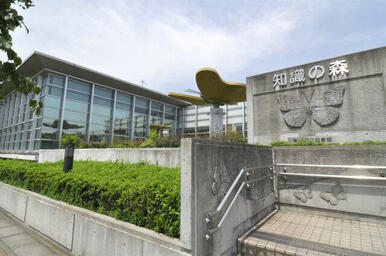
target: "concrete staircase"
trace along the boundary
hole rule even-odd
[[[238,250],[240,256],[260,256],[313,255],[325,256],[330,255],[346,255],[355,256],[360,255],[375,256],[386,255],[386,224],[383,220],[346,215],[335,216],[321,212],[306,212],[292,211],[287,209],[273,212],[238,240]]]

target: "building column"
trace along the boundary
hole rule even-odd
[[[181,118],[181,136],[184,136],[185,122],[185,109],[183,108],[181,108],[182,113]]]
[[[93,82],[91,90],[91,95],[89,111],[88,120],[87,122],[86,137],[85,139],[87,144],[88,143],[90,142],[90,134],[92,118],[93,107],[94,95],[95,84]]]
[[[115,112],[116,104],[117,92],[118,91],[114,90],[113,106],[112,115],[112,120],[110,130],[111,128],[110,137],[110,144],[113,144],[114,140],[114,134],[115,118]]]
[[[137,96],[133,95],[132,108],[132,116],[131,129],[131,133],[130,138],[133,142],[134,138],[134,126],[135,116],[134,118],[135,114],[135,105],[136,97]]]
[[[175,118],[174,123],[175,121],[175,127],[173,131],[174,136],[175,135],[177,134],[178,122],[178,109],[179,108],[175,107]]]
[[[63,90],[63,95],[61,107],[59,119],[59,149],[61,146],[61,142],[60,142],[62,138],[64,113],[66,101],[67,88],[68,82],[68,77],[66,74],[65,78],[65,82]]]
[[[195,137],[197,137],[198,127],[198,107],[199,106],[195,105],[195,131],[194,129],[195,133]]]
[[[166,124],[165,123],[165,112],[166,108],[164,103],[163,105],[162,120],[162,125]]]
[[[151,112],[151,108],[152,100],[149,100],[149,105],[148,112],[149,110],[148,115],[147,130],[148,136],[146,137],[150,137],[151,133],[150,126]]]

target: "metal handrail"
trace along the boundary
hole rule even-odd
[[[373,180],[386,181],[386,177],[382,177],[364,176],[359,176],[339,175],[319,174],[298,173],[279,172],[276,174],[283,176],[291,176],[306,177],[325,178],[331,178],[346,179],[365,180]]]
[[[241,170],[236,178],[227,192],[223,199],[219,205],[216,210],[219,211],[221,211],[225,204],[225,203],[228,199],[230,195],[236,186],[236,185],[239,181],[244,173],[244,169],[241,169]]]
[[[251,184],[254,184],[260,181],[270,177],[273,177],[273,174],[269,174],[252,180],[248,180],[246,185],[248,186],[246,187],[254,186]]]
[[[281,163],[279,164],[275,164],[276,166],[293,167],[311,167],[330,168],[337,168],[356,169],[386,169],[386,166],[379,166],[361,165],[327,165],[309,164],[287,164]]]
[[[205,221],[208,225],[208,231],[205,236],[206,240],[210,240],[213,234],[219,230],[223,224],[227,216],[232,208],[243,188],[246,187],[248,188],[259,181],[267,178],[271,177],[271,179],[275,177],[275,170],[273,167],[269,167],[270,171],[272,171],[272,174],[267,175],[250,180],[249,181],[245,178],[241,183],[228,206],[227,207],[224,213],[221,217],[217,225],[213,228],[209,228],[209,223],[211,223],[213,217],[221,212],[225,206],[234,190],[239,182],[245,174],[247,178],[251,174],[249,171],[245,171],[245,169],[241,169],[237,176],[229,188],[224,197],[216,209],[212,211],[208,212],[205,218]],[[250,169],[252,168],[247,168]]]
[[[229,205],[226,210],[223,216],[219,222],[217,227],[220,228],[225,219],[229,212],[236,200],[241,191],[245,185],[247,183],[243,182],[242,183],[236,193],[234,197]]]
[[[208,232],[210,234],[206,234],[206,239],[208,240],[210,239],[212,234],[214,233],[219,229],[220,229],[228,214],[236,200],[241,191],[244,187],[246,185],[245,181],[243,181],[240,186],[236,193],[231,202],[227,208],[224,214],[215,228],[209,229]]]
[[[224,197],[216,209],[207,213],[207,215],[205,219],[205,221],[208,225],[212,221],[212,217],[213,217],[221,212],[226,204],[237,185],[244,175],[244,174],[248,175],[250,174],[249,172],[245,172],[245,169],[241,169],[237,176],[229,188]],[[216,227],[212,228],[208,228],[208,232],[205,236],[206,240],[210,240],[212,235],[219,229],[220,229],[223,223],[229,212],[233,206],[237,198],[241,192],[243,188],[247,185],[246,181],[243,181],[232,198],[231,202],[230,202],[220,220],[216,226]]]
[[[245,171],[243,170],[245,169],[241,169],[239,173],[234,181],[228,190],[224,197],[221,201],[217,208],[213,211],[212,211],[207,214],[208,218],[212,217],[218,214],[222,209],[225,205],[228,200],[228,199],[236,186],[236,185],[239,181],[243,175]],[[208,219],[205,221],[209,222]]]

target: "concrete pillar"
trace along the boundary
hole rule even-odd
[[[226,134],[228,131],[228,105],[225,105],[225,130],[224,130]]]
[[[223,109],[218,106],[214,106],[210,108],[210,121],[209,132],[211,137],[213,137],[217,135],[218,134],[222,133],[223,129]]]
[[[194,130],[195,134],[195,137],[197,137],[198,127],[198,107],[199,106],[195,105],[195,126]]]

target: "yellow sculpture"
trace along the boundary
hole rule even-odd
[[[195,105],[202,106],[212,106],[210,109],[210,119],[209,132],[212,137],[223,132],[223,111],[220,105],[229,104],[236,104],[240,102],[246,101],[246,85],[242,83],[233,83],[222,80],[217,71],[211,68],[202,68],[197,71],[196,76],[196,82],[200,92],[196,92],[201,95],[199,97],[176,93],[167,94],[171,97],[189,102]],[[193,90],[189,90],[194,92]]]
[[[189,95],[177,93],[169,93],[168,95],[171,97],[182,100],[192,103],[192,104],[200,106],[204,106],[211,105],[210,103],[206,102],[203,98]]]
[[[215,69],[209,68],[202,68],[197,71],[196,76],[196,82],[199,89],[201,93],[200,97],[193,96],[184,94],[174,93],[169,93],[169,96],[175,98],[186,101],[191,102],[192,104],[200,106],[211,105],[238,104],[236,103],[246,101],[246,85],[243,83],[233,83],[222,80],[218,73]]]

